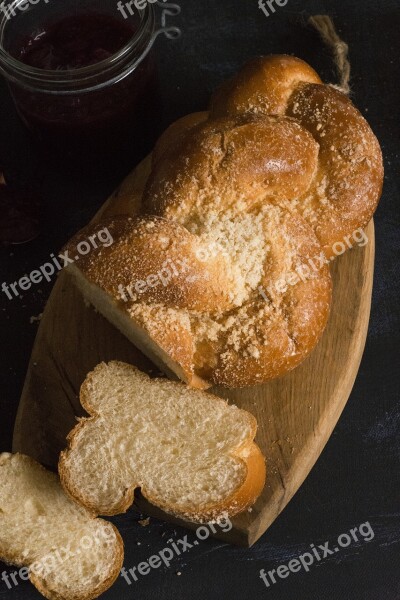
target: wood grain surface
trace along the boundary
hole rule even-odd
[[[304,481],[321,453],[333,430],[348,399],[356,377],[365,344],[370,312],[374,262],[374,227],[372,221],[366,230],[369,241],[366,246],[354,248],[332,264],[334,291],[332,311],[326,331],[314,352],[302,365],[289,375],[261,386],[239,390],[215,388],[211,391],[256,415],[259,426],[257,441],[266,457],[268,474],[265,489],[254,507],[249,511],[235,518],[233,529],[227,533],[220,532],[216,537],[235,544],[250,546],[261,536],[281,512]],[[79,389],[87,373],[101,361],[120,360],[130,363],[151,374],[159,374],[155,367],[118,331],[84,302],[67,273],[62,271],[49,299],[36,339],[21,399],[14,433],[13,450],[28,454],[48,466],[56,467],[59,453],[65,446],[65,437],[74,426],[76,417],[84,414],[79,402]],[[149,171],[149,159],[145,160],[107,202],[96,218],[106,215],[135,213],[138,209],[142,189]],[[134,506],[142,512],[182,524],[147,503],[139,492]]]

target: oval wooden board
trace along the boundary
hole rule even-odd
[[[254,414],[259,424],[257,441],[267,459],[268,478],[264,491],[251,511],[238,516],[231,531],[217,536],[232,543],[248,546],[254,543],[270,526],[302,484],[324,448],[348,399],[357,374],[365,343],[369,320],[374,264],[374,229],[372,221],[366,230],[369,242],[366,246],[353,249],[332,264],[334,287],[333,307],[328,326],[319,344],[310,357],[297,369],[285,377],[261,386],[239,390],[213,389],[212,391]],[[71,282],[67,273],[63,272],[55,285],[42,319],[33,351],[16,421],[13,450],[28,454],[49,467],[56,467],[59,453],[65,446],[65,438],[75,423],[75,417],[84,415],[79,402],[79,389],[87,373],[100,362],[116,359],[128,362],[150,373],[159,374],[150,362],[108,322],[85,303]],[[109,200],[97,216],[137,212],[143,187],[149,171],[149,158],[142,163]],[[135,505],[140,511],[176,523],[180,523],[150,505],[138,494]]]

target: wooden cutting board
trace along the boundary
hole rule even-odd
[[[211,391],[255,414],[259,425],[257,441],[267,459],[268,478],[264,491],[252,510],[235,518],[233,530],[226,534],[221,533],[218,537],[232,543],[248,546],[254,543],[270,526],[302,484],[321,453],[333,430],[348,399],[357,374],[365,343],[369,320],[374,264],[374,229],[372,221],[366,231],[369,241],[366,246],[353,249],[332,264],[334,287],[333,307],[328,326],[320,342],[309,358],[291,374],[264,385],[238,390],[216,388]],[[87,373],[100,362],[116,359],[128,362],[150,373],[158,374],[157,370],[127,339],[83,301],[67,273],[62,272],[51,294],[40,325],[33,351],[19,408],[14,434],[13,450],[30,455],[47,466],[56,467],[59,453],[65,446],[65,437],[74,426],[76,417],[84,414],[79,402],[79,389]],[[108,201],[97,216],[137,212],[143,187],[150,169],[149,157],[134,172]],[[147,503],[139,494],[134,506],[142,512],[180,523]]]

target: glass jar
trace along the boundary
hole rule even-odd
[[[128,12],[126,6],[113,0],[80,0],[78,9],[75,0],[12,0],[0,17],[0,71],[7,79],[18,113],[28,128],[43,144],[46,149],[79,161],[90,156],[95,159],[101,154],[111,155],[127,144],[134,145],[147,136],[149,145],[153,143],[151,128],[158,111],[158,100],[156,70],[151,50],[157,35],[163,32],[170,38],[179,36],[179,28],[165,26],[166,15],[179,14],[179,6],[159,3],[163,10],[161,27],[157,30],[154,0],[148,0],[143,9]],[[48,57],[43,58],[43,64],[28,64],[22,58],[22,50],[59,26],[60,31],[69,27],[71,16],[79,25],[79,19],[108,19],[110,24],[125,30],[129,27],[128,42],[115,52],[96,62],[80,67],[56,68],[52,65],[48,66]],[[81,41],[78,35],[75,42],[77,52]]]

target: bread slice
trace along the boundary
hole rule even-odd
[[[29,568],[29,579],[45,597],[51,600],[88,600],[96,598],[111,586],[117,577],[123,564],[123,542],[117,530],[112,524],[97,518],[89,511],[73,502],[63,491],[58,476],[45,469],[32,459],[24,455],[3,453],[0,457],[0,559],[8,563]]]
[[[188,388],[184,384],[161,379],[152,379],[134,367],[120,362],[99,365],[88,376],[81,389],[81,403],[90,416],[79,423],[69,436],[69,449],[61,454],[59,468],[62,483],[68,493],[79,502],[99,514],[112,515],[125,512],[133,502],[135,489],[140,488],[143,495],[152,503],[167,512],[184,519],[196,522],[204,522],[216,519],[223,514],[232,516],[252,505],[262,491],[265,481],[265,462],[260,450],[254,442],[257,426],[256,420],[251,414],[205,392]]]

